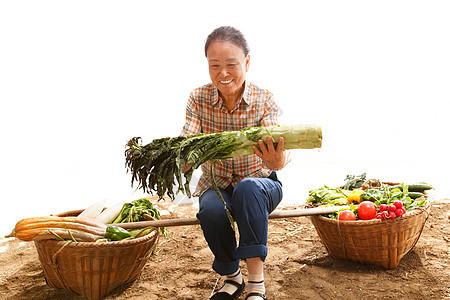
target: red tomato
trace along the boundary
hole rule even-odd
[[[364,201],[360,203],[358,207],[358,215],[360,219],[365,220],[370,220],[375,218],[377,213],[376,205],[373,202],[369,201]]]
[[[356,219],[356,217],[354,213],[350,210],[344,210],[340,212],[339,211],[338,220],[343,221],[355,221]]]

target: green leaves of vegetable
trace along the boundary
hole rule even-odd
[[[125,203],[122,208],[122,209],[117,217],[112,223],[113,224],[121,223],[136,222],[140,221],[145,218],[144,213],[152,217],[157,220],[161,220],[160,213],[157,208],[155,208],[150,200],[146,198],[142,198],[140,199],[134,200],[130,203]],[[165,237],[166,233],[165,228],[161,226],[161,231]]]
[[[132,182],[136,181],[139,182],[138,188],[142,188],[146,192],[151,192],[155,191],[161,199],[165,194],[173,200],[175,195],[173,188],[176,179],[179,188],[176,193],[181,191],[190,197],[189,183],[192,177],[193,171],[203,163],[209,160],[217,157],[222,158],[226,157],[242,143],[238,140],[238,136],[225,133],[219,133],[215,134],[201,134],[190,137],[180,137],[157,139],[144,146],[140,145],[140,138],[133,138],[127,144],[128,148],[125,153],[126,155],[126,166],[132,173]],[[185,165],[195,164],[184,174],[185,182],[183,185],[182,174]]]
[[[352,175],[347,175],[346,178],[347,182],[344,186],[344,189],[349,190],[358,189],[356,188],[361,188],[366,179],[366,173],[364,173],[358,176]]]
[[[394,188],[387,186],[381,189],[369,189],[364,191],[360,196],[362,201],[368,200],[374,202],[378,208],[382,204],[390,205],[397,200],[402,202],[404,208],[405,206],[406,211],[410,211],[418,207],[424,206],[428,203],[426,198],[421,198],[414,202],[408,195],[408,185],[403,184],[399,187]]]
[[[285,138],[284,149],[307,149],[320,148],[322,143],[322,132],[320,126],[299,124],[290,126],[250,127],[237,131],[223,132],[208,134],[201,133],[193,136],[155,139],[147,145],[142,145],[139,136],[128,141],[125,152],[127,169],[132,173],[132,185],[136,180],[139,184],[137,188],[142,188],[144,192],[155,193],[162,199],[165,194],[173,200],[176,193],[181,192],[191,198],[189,186],[194,170],[204,163],[210,160],[217,160],[254,154],[253,145],[257,144],[259,139],[265,140],[268,135],[276,142],[281,135]],[[183,174],[184,166],[192,164],[191,168],[184,173],[184,181]],[[174,183],[178,183],[178,190],[173,190]]]
[[[347,204],[347,198],[345,194],[338,188],[329,188],[328,186],[324,185],[322,188],[310,190],[309,192],[309,196],[307,200],[308,202],[317,203],[342,204],[344,205]]]

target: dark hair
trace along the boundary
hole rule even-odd
[[[207,50],[211,42],[216,41],[223,41],[230,42],[241,48],[244,52],[245,56],[247,56],[250,50],[246,40],[243,34],[237,29],[233,27],[229,26],[224,26],[217,28],[212,32],[208,35],[205,45],[205,56],[207,56]]]

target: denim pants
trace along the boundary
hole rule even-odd
[[[239,261],[249,258],[259,257],[264,261],[267,255],[268,216],[275,209],[282,199],[282,186],[274,171],[269,178],[246,178],[237,183],[233,190],[231,186],[225,190],[221,189],[221,193],[237,225],[239,232],[239,246],[237,246],[236,235],[232,228],[223,204],[214,189],[210,189],[203,193],[199,200],[199,211],[196,216],[200,220],[200,224],[207,242],[214,255],[213,269],[220,275],[230,275],[239,269]]]

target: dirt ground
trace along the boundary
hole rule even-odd
[[[391,270],[387,270],[380,267],[335,260],[328,255],[308,217],[302,217],[279,219],[271,219],[269,223],[269,253],[265,266],[265,279],[267,294],[270,299],[450,299],[450,261],[449,254],[450,232],[450,200],[433,200],[431,214],[418,242],[411,252],[404,256],[397,267]],[[168,236],[159,238],[155,255],[147,262],[139,279],[115,290],[105,298],[110,300],[135,299],[208,299],[214,289],[222,285],[220,277],[211,270],[212,256],[204,239],[199,225],[168,227]],[[83,297],[61,290],[48,287],[45,282],[43,272],[33,243],[1,238],[0,243],[0,299],[85,299]],[[157,204],[162,210],[171,213],[166,217],[194,217],[196,208],[192,206],[177,206],[168,202],[161,202]],[[247,276],[245,264],[241,263],[242,273]],[[244,292],[239,299],[246,298]]]

